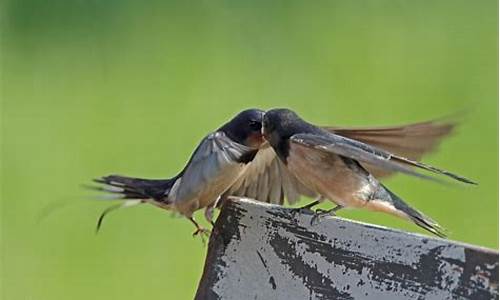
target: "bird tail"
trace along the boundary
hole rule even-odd
[[[93,181],[102,185],[98,187],[94,187],[94,189],[110,193],[112,199],[151,199],[159,201],[164,200],[175,182],[175,179],[144,179],[128,177],[116,175],[109,175],[94,180]]]
[[[111,206],[104,210],[99,217],[96,228],[96,234],[100,229],[104,219],[109,213],[123,207],[128,207],[137,205],[145,202],[146,199],[152,199],[156,202],[162,202],[168,195],[172,187],[176,180],[176,178],[168,179],[144,179],[128,177],[116,175],[111,175],[95,179],[93,181],[102,185],[100,186],[88,186],[92,189],[109,193],[108,199],[121,199],[125,200],[124,202]]]
[[[401,217],[408,219],[414,223],[418,226],[435,235],[442,238],[446,238],[446,230],[440,226],[437,222],[407,204],[399,197],[382,185],[377,195],[376,199],[384,199],[382,200],[370,200],[375,202],[380,201],[386,202],[384,206],[394,210],[392,213]]]

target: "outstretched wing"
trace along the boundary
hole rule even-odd
[[[431,152],[436,149],[442,139],[449,135],[456,128],[457,123],[451,120],[431,120],[433,121],[422,122],[399,126],[371,128],[353,128],[331,127],[322,127],[330,132],[342,136],[368,144],[387,151],[396,155],[401,156],[416,161],[420,160],[424,155]],[[393,172],[365,163],[364,167],[377,178],[393,175]]]
[[[277,156],[272,148],[266,143],[258,152],[252,161],[247,167],[242,175],[225,194],[225,196],[237,196],[255,199],[259,201],[277,204],[283,204],[286,198],[288,203],[292,204],[298,201],[301,195],[311,197],[315,197],[317,194],[310,190],[297,180],[295,176],[290,173]]]
[[[205,137],[196,149],[187,165],[180,175],[176,183],[172,188],[169,200],[173,202],[184,201],[191,199],[200,193],[210,188],[216,198],[225,191],[236,180],[243,170],[247,161],[258,151],[233,141],[222,132],[215,132]]]
[[[433,177],[416,172],[412,167],[426,170],[436,174],[441,174],[462,182],[472,184],[477,184],[466,178],[441,169],[400,156],[394,154],[384,150],[355,140],[329,133],[325,131],[325,135],[309,134],[296,134],[290,138],[290,143],[303,146],[317,150],[331,153],[353,159],[363,164],[368,164],[380,169],[392,172],[399,172],[414,176],[429,179],[433,179]]]
[[[386,151],[392,155],[396,155],[416,162],[424,155],[436,149],[441,140],[452,132],[456,124],[455,122],[435,120],[400,126],[369,128],[322,127],[324,129],[338,135],[367,144]],[[282,204],[286,198],[292,204],[298,200],[301,195],[316,197],[315,193],[304,185],[293,175],[287,169],[279,159],[272,148],[267,143],[258,153],[243,175],[231,188],[225,195],[242,196],[265,202]],[[427,176],[411,171],[411,167],[403,167],[399,165],[382,167],[376,163],[370,163],[366,161],[359,162],[373,175],[378,178],[392,175],[396,172],[409,173],[416,176],[423,177]]]

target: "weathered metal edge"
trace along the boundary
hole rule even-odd
[[[262,213],[275,215],[287,219],[293,219],[290,209],[277,205],[262,203],[249,199],[233,199],[222,211],[216,223],[215,230],[221,230],[220,232],[214,231],[210,239],[209,247],[206,261],[195,299],[221,299],[217,292],[217,288],[213,289],[213,284],[228,279],[224,277],[219,279],[220,276],[226,276],[228,274],[220,271],[228,267],[221,258],[228,254],[238,261],[238,255],[232,252],[227,253],[228,244],[234,239],[241,240],[240,235],[241,226],[235,226],[243,216],[252,219],[252,214],[248,214],[249,210],[256,212],[262,209]],[[338,218],[333,218],[329,220],[324,220],[325,225],[335,223],[335,226],[343,226],[352,225],[365,227],[394,236],[402,235],[407,239],[421,240],[425,244],[429,242],[451,246],[456,246],[469,249],[473,251],[479,251],[482,255],[491,256],[496,256],[496,260],[498,265],[498,252],[491,249],[476,246],[459,242],[456,242],[414,233],[409,233],[400,230]],[[305,211],[300,213],[307,218],[310,214]],[[244,229],[246,225],[242,225]]]
[[[499,252],[495,249],[490,248],[476,245],[460,241],[453,240],[449,239],[445,239],[429,235],[406,231],[399,229],[384,226],[350,219],[345,218],[337,216],[333,216],[325,219],[324,218],[324,222],[328,222],[332,220],[335,220],[352,224],[356,224],[364,226],[371,228],[376,229],[398,233],[404,233],[404,234],[420,238],[425,238],[430,240],[439,241],[445,241],[456,245],[475,250],[489,253],[499,255]],[[270,209],[275,208],[286,211],[292,212],[293,208],[285,207],[280,205],[261,202],[249,198],[231,197],[227,197],[231,201],[244,203],[252,205],[261,206]],[[306,214],[309,212],[305,211],[303,212]]]

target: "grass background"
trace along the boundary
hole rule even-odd
[[[99,175],[119,173],[148,177],[168,177],[181,169],[199,140],[242,109],[251,108],[291,107],[313,123],[339,125],[392,125],[435,118],[465,109],[470,112],[458,132],[443,143],[438,152],[426,157],[425,161],[477,180],[479,187],[447,187],[400,176],[387,180],[387,185],[410,203],[436,219],[451,231],[450,238],[489,247],[498,247],[498,1],[304,1],[198,1],[192,2],[176,1],[21,0],[2,2],[2,11],[1,218],[1,299],[141,299],[145,298],[192,299],[201,273],[206,248],[191,236],[192,224],[161,210],[146,206],[122,210],[108,218],[100,235],[93,234],[97,216],[109,203],[90,201],[80,185]],[[344,211],[341,216],[419,232],[418,228],[392,217],[361,211]]]

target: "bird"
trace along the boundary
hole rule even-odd
[[[418,150],[418,145],[409,145],[393,143],[399,139],[390,134],[399,131],[404,127],[399,128],[352,130],[345,130],[328,127],[319,127],[307,122],[298,116],[294,111],[284,108],[282,109],[272,109],[266,112],[263,118],[263,136],[289,174],[299,181],[301,185],[306,188],[309,193],[317,195],[316,200],[302,208],[310,208],[326,199],[337,205],[329,210],[317,210],[313,220],[326,215],[333,215],[342,208],[361,208],[385,213],[409,220],[426,230],[440,237],[446,236],[443,228],[435,221],[409,205],[384,185],[377,178],[397,172],[432,180],[437,178],[415,171],[417,169],[448,177],[467,184],[478,184],[464,177],[392,152],[390,148],[398,149],[404,153],[404,146],[410,147],[406,151],[414,157],[420,157],[425,151],[425,145]],[[414,125],[406,128],[431,127],[432,123]],[[405,141],[405,135],[399,135],[400,142]],[[422,141],[433,139],[423,135]],[[419,140],[418,135],[413,134],[413,140]],[[439,132],[439,126],[434,126],[435,132]],[[389,146],[384,149],[384,143]],[[440,127],[446,132],[446,128]]]
[[[203,138],[191,156],[184,168],[176,175],[171,178],[163,179],[147,179],[116,175],[104,176],[93,180],[100,186],[92,186],[97,190],[111,193],[110,199],[120,199],[126,202],[109,207],[99,217],[96,229],[98,232],[104,218],[109,212],[121,207],[130,206],[144,203],[148,203],[161,208],[179,213],[191,221],[196,228],[193,236],[199,234],[208,234],[208,230],[199,225],[193,216],[194,211],[205,208],[205,218],[213,225],[212,216],[213,208],[221,196],[244,172],[248,165],[254,158],[263,142],[261,128],[264,111],[257,109],[248,109],[239,113],[233,118],[215,131],[210,133]]]
[[[259,122],[263,117],[264,111],[257,109],[250,109],[241,113],[231,121],[209,135],[201,142],[188,164],[192,161],[205,139],[212,139],[213,135],[222,130],[224,135],[229,132],[237,131],[241,134],[235,139],[252,147],[243,171],[231,185],[218,197],[216,201],[205,207],[205,217],[213,226],[212,215],[214,206],[221,207],[230,196],[252,198],[256,200],[280,205],[285,203],[294,204],[303,196],[317,199],[305,208],[309,208],[323,200],[322,196],[302,183],[295,175],[290,173],[286,166],[279,158],[271,145],[258,134]],[[448,121],[434,120],[399,126],[385,127],[354,128],[326,126],[322,127],[326,131],[363,142],[403,156],[410,159],[418,160],[425,154],[434,150],[442,139],[452,132],[456,124]],[[108,199],[120,199],[126,201],[112,206],[102,212],[97,223],[96,232],[101,227],[104,217],[110,212],[118,208],[145,203],[149,203],[164,209],[176,211],[175,205],[169,204],[168,195],[174,195],[170,191],[179,178],[182,183],[182,177],[188,165],[178,175],[168,179],[145,179],[114,175],[106,176],[93,180],[103,186],[90,188],[112,193]],[[381,179],[394,174],[393,171],[368,164],[363,164],[375,177]],[[208,232],[199,226],[191,216],[186,215],[195,225],[197,229],[193,234]],[[242,130],[246,126],[252,126],[253,130]],[[207,156],[203,161],[210,161]],[[249,135],[246,143],[245,135]],[[222,167],[219,171],[224,174]]]
[[[353,139],[385,150],[403,157],[413,160],[419,160],[426,154],[435,150],[442,140],[453,132],[457,124],[456,116],[415,123],[396,126],[372,127],[360,127],[322,126],[321,128],[338,135]],[[246,169],[244,173],[230,189],[223,194],[222,200],[218,202],[218,206],[222,206],[228,196],[235,196],[251,198],[261,201],[281,205],[285,203],[294,204],[303,196],[320,199],[322,197],[306,187],[292,174],[286,168],[268,142],[263,142],[255,157]],[[392,176],[395,172],[364,163],[363,166],[378,179],[382,179]]]

